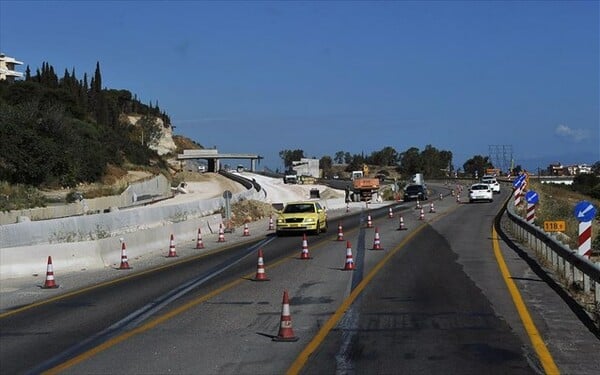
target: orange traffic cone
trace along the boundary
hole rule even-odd
[[[126,252],[126,246],[125,242],[122,242],[121,257],[121,261],[120,265],[118,269],[131,269],[130,265],[128,263],[128,258]]]
[[[367,228],[369,228],[373,227],[371,216],[372,215],[368,215],[367,218]]]
[[[286,289],[283,294],[282,309],[279,331],[277,336],[272,339],[273,341],[290,342],[294,342],[298,340],[298,337],[295,336],[292,327],[292,322],[290,312],[288,293]]]
[[[460,204],[461,203],[460,199],[460,195],[458,193],[456,196],[456,202]]]
[[[388,216],[390,219],[394,217],[393,211],[391,207],[390,206]]]
[[[219,227],[218,238],[217,242],[225,242],[225,238],[224,233],[223,224],[220,224]]]
[[[404,224],[404,221],[402,215],[400,215],[399,222],[399,226],[398,230],[405,230],[407,229]]]
[[[337,241],[343,241],[343,228],[341,222],[340,222],[338,226],[338,232]]]
[[[272,215],[270,215],[269,220],[268,230],[270,231],[275,230]]]
[[[202,238],[201,230],[202,229],[198,228],[197,237],[196,249],[203,249],[204,247],[203,241]]]
[[[416,209],[421,209],[421,207],[422,207],[420,202],[418,198],[417,197],[416,205]]]
[[[435,213],[436,212],[435,209],[434,204],[432,201],[430,204],[430,208],[429,212],[431,213]]]
[[[258,254],[257,271],[254,280],[257,281],[268,281],[270,280],[267,276],[265,272],[264,266],[263,253],[262,249],[258,249]]]
[[[423,208],[420,209],[419,220],[424,220],[425,218]]]
[[[243,236],[250,236],[249,227],[248,229],[248,225],[249,224],[245,223],[243,231]]]
[[[443,200],[443,195],[441,192],[439,195],[439,200]]]
[[[176,252],[174,241],[174,235],[172,234],[171,233],[170,238],[169,252],[167,256],[168,257],[176,257],[178,256]]]
[[[347,241],[346,258],[345,265],[343,269],[344,270],[354,270],[354,264],[353,260],[352,253],[351,245],[349,241]]]
[[[300,258],[304,260],[311,259],[308,249],[307,240],[306,234],[303,235],[302,246],[302,250]]]
[[[349,204],[348,202],[346,205],[346,213],[348,213],[350,211]]]
[[[382,248],[380,242],[380,237],[377,226],[375,229],[374,242],[372,250],[382,250]]]
[[[55,282],[55,278],[54,277],[52,261],[51,256],[48,256],[47,264],[47,268],[46,279],[44,284],[41,288],[46,289],[58,288],[58,286]]]

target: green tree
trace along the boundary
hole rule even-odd
[[[475,155],[470,159],[466,161],[463,165],[464,172],[467,176],[471,176],[473,177],[477,174],[478,177],[482,177],[484,174],[486,169],[493,168],[493,164],[489,160],[488,156]]]
[[[600,177],[590,173],[580,173],[574,177],[571,187],[573,190],[578,192],[582,194],[590,196],[594,198],[600,198],[597,196],[593,196],[592,192],[597,192],[600,187]]]
[[[161,129],[158,123],[156,118],[152,116],[144,115],[135,124],[139,127],[141,133],[140,135],[141,145],[152,146],[157,144],[161,136]]]
[[[323,156],[319,161],[319,167],[323,172],[323,176],[328,176],[331,174],[333,162],[332,158],[329,156]]]
[[[416,173],[421,173],[423,169],[423,164],[420,153],[419,149],[415,147],[411,147],[405,151],[400,154],[400,162],[399,171],[402,175],[409,176]]]
[[[287,149],[279,152],[279,156],[283,161],[286,169],[290,169],[293,165],[293,161],[297,161],[305,157],[304,155],[304,151],[300,149],[292,150],[287,150]]]
[[[591,168],[593,174],[600,176],[600,161],[598,161],[594,163]]]
[[[334,160],[337,164],[343,164],[345,159],[344,158],[345,155],[344,151],[338,151],[335,153]]]
[[[398,162],[400,158],[399,154],[397,152],[393,147],[387,146],[381,150],[376,152],[371,153],[370,163],[375,165],[382,166],[395,166]]]

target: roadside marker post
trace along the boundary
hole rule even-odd
[[[539,195],[535,192],[532,189],[525,194],[525,199],[527,203],[526,217],[526,221],[530,224],[533,224],[535,220],[535,210],[536,206],[539,201]]]
[[[576,218],[579,222],[579,241],[578,254],[589,259],[591,252],[592,221],[596,214],[596,209],[590,202],[584,201],[580,201],[575,207],[574,213]]]

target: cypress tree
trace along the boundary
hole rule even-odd
[[[25,81],[30,81],[31,79],[31,73],[29,65],[27,65],[25,73]]]
[[[101,75],[100,71],[100,67],[99,62],[97,62],[94,77],[94,84],[92,88],[96,93],[100,92],[102,89]]]

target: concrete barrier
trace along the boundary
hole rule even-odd
[[[170,234],[174,234],[176,241],[182,243],[196,240],[198,227],[205,233],[215,233],[223,219],[219,212],[225,203],[223,197],[183,204],[155,207],[151,206],[141,207],[100,214],[34,222],[24,222],[0,226],[0,280],[30,275],[43,272],[48,255],[52,256],[56,268],[69,271],[107,267],[120,262],[120,238],[125,239],[129,258],[161,250],[167,252]],[[260,200],[264,194],[251,189],[232,196],[232,203],[244,199],[253,199]]]

